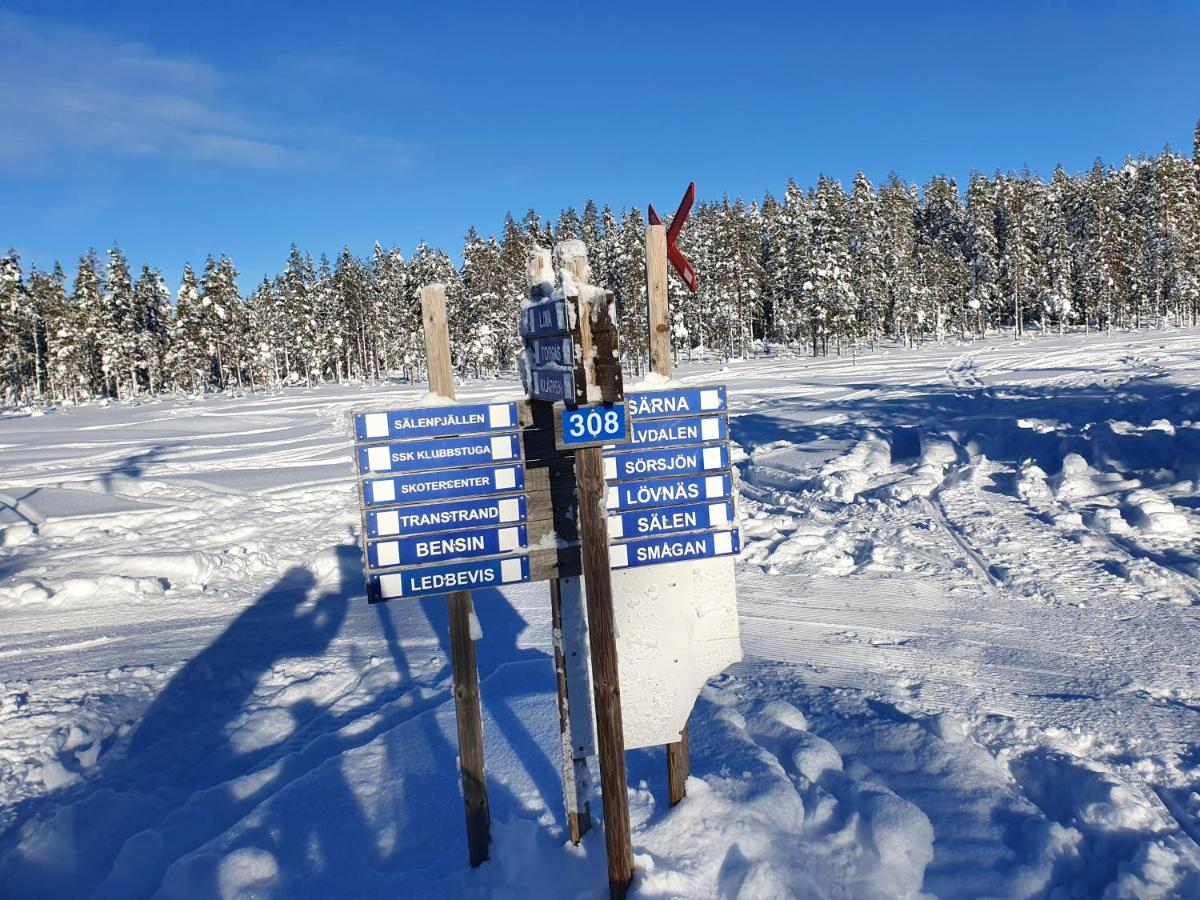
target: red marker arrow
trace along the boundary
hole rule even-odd
[[[690,292],[697,293],[698,279],[694,268],[676,245],[676,241],[695,201],[695,184],[691,181],[666,233],[668,259],[688,288]],[[648,209],[649,224],[663,224],[651,203]]]

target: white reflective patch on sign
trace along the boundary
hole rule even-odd
[[[391,467],[391,459],[389,447],[372,447],[367,449],[367,454],[368,470],[375,472],[389,471]]]
[[[703,467],[706,469],[714,469],[721,468],[721,452],[719,447],[707,447],[703,449],[702,456]]]
[[[500,522],[508,522],[517,521],[520,516],[520,507],[519,500],[515,498],[500,500],[498,504],[498,517]]]
[[[606,503],[606,507],[610,509],[618,507],[619,501],[619,488],[611,487],[608,492],[608,495]]]
[[[385,599],[403,596],[403,584],[402,575],[398,574],[380,575],[379,582],[380,596]]]
[[[512,458],[512,441],[508,436],[502,437],[493,437],[490,442],[491,450],[491,455],[493,460],[502,460]]]
[[[397,542],[384,542],[376,545],[377,561],[379,567],[385,567],[398,565],[400,560],[399,555],[399,546]]]
[[[365,430],[365,434],[367,438],[385,437],[389,434],[387,415],[383,413],[366,414],[364,418]]]
[[[498,534],[498,543],[500,552],[505,552],[519,548],[519,528],[504,528]]]
[[[617,476],[617,467],[616,460],[612,458],[606,458],[603,460],[604,464],[604,477],[607,479],[615,479]]]
[[[717,440],[720,436],[720,420],[715,418],[704,418],[701,423],[701,436],[703,440]]]
[[[722,526],[729,523],[726,506],[723,502],[718,504],[713,504],[709,506],[709,526],[714,527]]]
[[[700,407],[702,411],[707,410],[719,409],[721,406],[720,395],[719,391],[710,389],[700,391]]]
[[[619,516],[611,516],[606,519],[608,535],[610,539],[614,539],[623,537],[623,519]]]
[[[522,573],[521,558],[515,559],[506,559],[501,561],[501,578],[502,582],[507,583],[515,581],[520,581],[522,577]]]
[[[705,479],[705,493],[707,498],[718,497],[723,494],[723,480],[722,476],[710,476]]]
[[[395,489],[392,481],[389,480],[385,481],[376,481],[370,483],[372,495],[372,499],[373,503],[391,502],[395,500]]]
[[[399,530],[398,513],[393,510],[379,513],[376,520],[378,534],[382,536],[398,534]]]
[[[510,427],[511,423],[510,409],[508,404],[498,404],[489,406],[489,425],[493,428]]]
[[[724,554],[732,553],[732,532],[721,532],[713,535],[713,540],[714,552],[719,555]]]
[[[516,470],[511,468],[506,468],[495,471],[496,490],[506,490],[514,488],[516,484]]]
[[[628,564],[628,545],[615,545],[610,548],[610,568],[625,568]]]

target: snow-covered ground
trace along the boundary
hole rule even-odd
[[[692,720],[692,778],[685,803],[668,811],[662,750],[628,754],[639,897],[1200,896],[1200,332],[1165,331],[883,351],[856,359],[779,358],[680,368],[680,380],[730,385],[746,547],[738,568],[745,660],[705,689]],[[422,389],[394,386],[152,403],[0,419],[0,804],[0,897],[605,897],[603,837],[593,832],[578,849],[565,844],[547,588],[543,584],[477,594],[480,664],[493,818],[493,859],[475,872],[467,869],[443,601],[367,605],[362,589],[345,412],[366,397],[414,400]],[[514,392],[512,382],[465,384],[464,399]]]

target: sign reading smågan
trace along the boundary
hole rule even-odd
[[[631,443],[606,451],[604,461],[608,493],[610,556],[613,569],[670,563],[737,554],[741,548],[732,493],[725,387],[647,391],[627,394],[625,400],[631,421]]]
[[[371,601],[422,596],[530,580],[528,510],[517,403],[497,403],[415,407],[354,414],[355,452],[363,511],[364,558]]]

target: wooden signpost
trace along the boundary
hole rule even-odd
[[[455,404],[443,287],[431,284],[421,291],[431,392],[448,403],[353,413],[365,573],[371,602],[444,594],[447,598],[462,784],[470,862],[475,867],[487,858],[490,827],[477,668],[471,633],[472,589],[548,580],[563,753],[563,778],[569,836],[577,844],[591,827],[589,755],[599,754],[610,895],[623,898],[634,878],[624,751],[632,733],[635,747],[667,742],[671,805],[682,799],[688,770],[686,716],[702,681],[739,656],[731,560],[741,547],[732,492],[725,390],[716,386],[624,393],[612,295],[590,285],[582,241],[568,241],[555,248],[557,272],[547,251],[535,250],[529,262],[530,295],[521,312],[522,377],[529,400]],[[669,231],[653,223],[646,234],[652,370],[670,376],[670,349],[666,299],[666,262],[672,262],[694,290],[696,274],[673,243],[695,192],[692,187]],[[647,610],[645,599],[662,596],[666,613],[651,621],[651,645],[616,629],[631,609]],[[707,645],[685,671],[664,667],[660,639],[678,665],[693,635]],[[622,667],[618,656],[631,651],[625,684],[638,700],[632,727],[622,711]],[[728,622],[705,611],[702,625],[689,625],[701,592],[708,607],[714,592]],[[665,722],[646,721],[645,709],[658,709],[664,696],[672,711]]]

